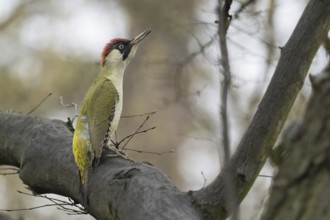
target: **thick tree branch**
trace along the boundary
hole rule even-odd
[[[97,219],[166,219],[170,220],[177,219],[201,219],[200,214],[192,204],[190,196],[179,191],[174,185],[171,180],[158,169],[146,163],[133,163],[120,158],[107,157],[105,153],[100,165],[95,169],[91,178],[90,195],[90,214]],[[72,198],[76,201],[82,202],[79,193],[79,182],[78,171],[74,163],[71,147],[72,133],[63,121],[45,119],[5,113],[0,113],[0,165],[12,165],[20,168],[19,175],[23,182],[36,193],[54,193]]]
[[[230,169],[235,180],[234,185],[240,201],[244,198],[254,182],[277,138],[298,93],[300,91],[313,58],[330,28],[330,1],[324,0],[311,0],[306,7],[292,35],[287,43],[282,49],[282,53],[273,77],[252,121],[241,141],[235,153],[230,162]],[[221,172],[214,182],[205,188],[199,191],[193,192],[193,196],[197,199],[198,203],[207,213],[210,219],[222,219],[227,215],[228,209],[224,205],[225,203],[224,172]]]
[[[292,220],[311,219],[325,220],[330,218],[329,206],[330,184],[330,174],[329,170],[330,164],[330,138],[329,140],[330,129],[330,59],[328,66],[323,73],[311,78],[312,85],[314,90],[304,117],[298,125],[294,127],[294,130],[288,130],[282,143],[283,149],[279,172],[274,179],[271,195],[267,210],[262,219],[265,220],[277,220],[288,219]]]

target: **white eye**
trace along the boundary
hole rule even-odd
[[[122,44],[121,44],[117,47],[121,50],[124,49],[124,45]]]

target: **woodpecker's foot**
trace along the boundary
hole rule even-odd
[[[117,149],[119,149],[120,142],[119,144],[119,142],[115,142],[111,140],[111,143],[113,146],[114,147]]]
[[[107,148],[114,152],[111,156],[111,154],[109,154],[109,157],[119,157],[123,158],[132,162],[136,162],[131,158],[123,151],[118,149],[114,146],[108,146],[110,145],[106,146],[109,147]]]

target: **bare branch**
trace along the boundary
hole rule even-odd
[[[203,178],[203,187],[202,187],[203,189],[206,185],[207,179],[205,176],[203,171],[201,171],[201,174]]]
[[[178,100],[181,96],[181,88],[180,84],[184,67],[190,63],[199,55],[203,53],[204,53],[205,49],[212,45],[217,38],[216,37],[217,34],[216,34],[207,42],[203,44],[200,44],[200,42],[196,40],[199,44],[200,46],[198,50],[190,54],[177,63],[175,65],[175,81],[177,85],[176,90],[176,100]]]
[[[220,62],[222,68],[219,67],[219,71],[224,77],[223,81],[224,82],[220,81],[220,85],[222,85],[221,98],[220,102],[221,104],[220,111],[221,119],[221,123],[223,127],[223,145],[225,157],[225,164],[229,160],[230,156],[229,130],[228,125],[227,106],[227,102],[228,94],[231,82],[231,77],[229,59],[226,39],[228,12],[230,5],[227,1],[223,2],[222,0],[219,0],[218,7],[218,14],[219,18],[218,27],[219,45],[221,53],[221,58]]]
[[[220,113],[220,123],[222,126],[222,131],[224,159],[223,168],[224,173],[225,177],[226,198],[226,205],[232,215],[232,220],[237,220],[238,212],[238,203],[236,194],[235,189],[233,185],[234,180],[232,174],[228,168],[228,164],[230,157],[230,153],[229,126],[227,110],[228,110],[228,94],[230,89],[231,81],[231,75],[229,59],[226,36],[229,25],[231,18],[229,11],[231,6],[232,0],[218,0],[218,27],[219,45],[221,54],[221,58],[220,63],[222,68],[219,67],[219,71],[223,76],[223,83],[221,79],[219,84],[221,88]]]
[[[59,97],[59,102],[62,106],[67,108],[71,107],[75,107],[74,108],[77,112],[78,106],[78,104],[74,103],[69,104],[65,104],[62,96]]]
[[[140,150],[136,149],[127,148],[124,150],[132,151],[137,153],[152,154],[161,156],[162,155],[170,153],[174,153],[175,151],[176,150],[171,150],[160,152],[148,151],[144,150]]]
[[[52,94],[52,92],[50,92],[46,97],[42,99],[40,103],[37,105],[31,110],[26,114],[29,115],[31,114],[43,104]]]
[[[267,158],[269,151],[273,146],[279,134],[296,97],[302,86],[308,70],[315,55],[330,27],[330,1],[310,0],[289,40],[282,50],[281,56],[272,79],[262,100],[254,116],[235,153],[231,159],[229,168],[234,178],[233,184],[238,194],[239,201],[242,201],[257,177]],[[218,177],[208,186],[192,194],[203,208],[210,211],[209,215],[214,219],[220,219],[227,215],[228,209],[224,205],[226,200],[225,197],[224,187],[225,175],[223,170]]]
[[[156,128],[157,127],[150,127],[152,128],[148,128],[141,131],[136,131],[132,134],[129,135],[125,137],[120,141],[117,143],[115,144],[118,146],[120,146],[121,143],[130,138],[130,139],[132,138],[137,134],[145,133]],[[125,145],[127,145],[126,143]]]
[[[20,170],[18,169],[20,168],[12,167],[7,167],[5,168],[0,168],[0,175],[6,176],[7,175],[13,175],[18,174]]]
[[[69,214],[73,214],[71,213],[78,214],[86,214],[86,213],[82,206],[80,206],[75,203],[71,200],[67,201],[50,197],[46,195],[41,195],[28,193],[20,191],[16,191],[19,193],[24,195],[36,197],[44,199],[46,199],[51,202],[52,202],[52,204],[48,204],[37,206],[32,207],[28,208],[12,209],[0,209],[0,211],[12,212],[17,211],[26,211],[33,210],[41,208],[53,206],[58,207],[58,209],[66,212]],[[76,207],[76,209],[65,207],[67,206]]]
[[[245,2],[241,2],[241,5],[239,9],[235,12],[234,17],[237,18],[238,18],[241,13],[242,12],[251,4],[255,3],[256,0],[246,0]]]
[[[131,118],[145,116],[151,115],[157,113],[157,111],[152,111],[154,112],[150,112],[139,114],[133,115],[121,116],[121,118]]]
[[[141,133],[140,130],[141,128],[142,130],[142,128],[149,119],[150,118],[150,114],[149,116],[148,114],[146,118],[136,130],[133,134],[128,136],[118,143],[118,145],[122,142],[128,138],[127,142],[126,142],[122,148],[122,150],[124,150],[126,146],[132,139],[136,134]],[[155,128],[155,127],[150,128],[152,129],[148,129],[143,132],[146,132]]]

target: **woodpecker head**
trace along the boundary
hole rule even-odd
[[[101,55],[101,67],[110,66],[119,66],[123,65],[126,66],[130,61],[133,57],[137,49],[140,42],[151,32],[150,30],[146,30],[131,40],[122,38],[116,38],[112,39],[109,43],[106,44]]]

